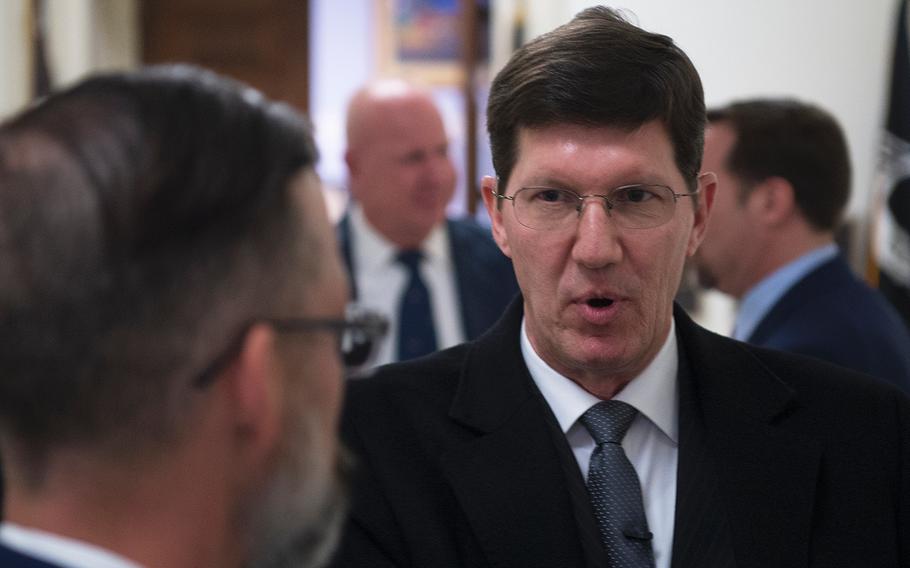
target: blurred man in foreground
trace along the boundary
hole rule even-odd
[[[894,309],[874,290],[863,283],[852,272],[833,239],[849,199],[851,169],[846,141],[835,119],[820,108],[790,99],[762,99],[737,102],[727,107],[709,111],[703,170],[717,173],[719,186],[714,213],[705,240],[695,258],[701,282],[741,300],[734,326],[734,338],[766,347],[807,354],[888,380],[910,393],[910,336]]]
[[[339,238],[358,302],[387,316],[391,323],[390,336],[395,339],[380,347],[375,364],[414,358],[479,336],[496,321],[518,290],[510,262],[496,247],[487,230],[470,221],[446,219],[445,212],[455,189],[455,170],[448,154],[448,142],[441,115],[429,94],[401,80],[382,80],[362,88],[350,101],[347,122],[349,185],[353,206],[339,224]]]
[[[343,507],[336,428],[342,373],[337,336],[345,328],[346,284],[313,169],[316,153],[307,123],[287,107],[267,101],[258,93],[192,67],[168,67],[92,78],[27,110],[0,128],[0,439],[7,485],[5,520],[0,531],[1,566],[132,567],[317,566],[330,550]]]

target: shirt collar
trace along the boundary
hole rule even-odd
[[[141,566],[117,554],[97,546],[85,542],[8,522],[3,522],[0,526],[0,541],[6,546],[23,554],[68,568],[141,568]]]
[[[395,261],[395,257],[398,252],[398,248],[374,228],[368,221],[358,203],[352,203],[349,214],[351,222],[352,240],[356,244],[354,248],[356,266],[366,271],[381,268]],[[419,248],[423,253],[426,260],[432,263],[448,260],[449,255],[448,238],[444,222],[434,227]]]
[[[675,331],[675,322],[671,319],[670,331],[661,349],[649,365],[613,398],[630,404],[674,442],[678,444],[678,393],[677,389],[678,349]],[[524,360],[531,376],[553,412],[563,432],[567,433],[585,411],[601,400],[586,391],[575,382],[554,370],[536,353],[527,335],[523,318],[521,329],[521,347]]]
[[[755,285],[744,295],[737,312],[734,329],[734,338],[744,340],[749,338],[763,318],[785,293],[802,278],[822,264],[835,257],[838,252],[837,246],[832,243],[815,249],[805,254],[793,261],[781,267]]]

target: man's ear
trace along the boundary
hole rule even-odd
[[[355,156],[351,149],[347,149],[344,154],[344,160],[347,167],[349,171],[352,175],[356,173],[357,167],[357,161]]]
[[[254,324],[247,330],[234,362],[224,370],[225,376],[215,384],[223,384],[229,398],[235,441],[238,451],[249,457],[251,465],[256,466],[270,455],[280,439],[283,420],[283,384],[276,352],[276,338],[273,330],[265,324]]]
[[[360,162],[356,153],[348,147],[344,154],[344,160],[348,170],[349,179],[355,179],[359,177],[360,173]],[[356,198],[357,196],[353,195],[353,189],[349,187],[349,191],[352,191],[352,197]],[[354,188],[359,184],[351,184]]]
[[[498,189],[498,179],[491,176],[484,176],[481,181],[481,192],[485,206],[491,221],[492,227],[492,235],[501,250],[507,257],[511,258],[510,248],[508,242],[508,238],[503,225],[502,212],[503,200],[495,196]]]
[[[779,226],[797,212],[794,189],[789,181],[782,177],[774,176],[766,179],[755,185],[750,193],[747,206],[760,222],[769,227],[773,228]]]
[[[695,199],[697,204],[694,212],[693,229],[691,233],[687,249],[687,257],[694,255],[704,238],[713,206],[717,185],[717,175],[713,172],[703,172],[698,177],[699,191],[697,197],[689,199]]]

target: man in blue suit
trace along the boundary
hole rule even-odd
[[[518,289],[510,261],[499,251],[487,230],[470,221],[446,219],[446,207],[455,191],[455,170],[448,153],[448,142],[443,120],[430,94],[404,81],[387,79],[365,86],[352,99],[348,109],[346,159],[352,205],[339,224],[339,238],[357,301],[386,315],[390,322],[390,341],[380,347],[374,364],[409,359],[477,337],[497,320]]]
[[[846,141],[833,116],[815,106],[792,100],[749,100],[709,112],[703,169],[718,174],[718,188],[714,214],[696,260],[702,282],[741,300],[734,327],[734,338],[767,347],[810,355],[888,380],[910,392],[910,336],[897,315],[881,296],[854,276],[833,240],[849,198],[850,166]]]
[[[317,155],[307,123],[287,106],[268,101],[258,93],[200,69],[178,66],[93,77],[36,105],[0,127],[0,443],[7,486],[4,521],[0,527],[0,566],[7,568],[268,567],[320,565],[330,550],[344,507],[335,429],[342,385],[339,333],[368,328],[344,317],[347,298],[344,275],[313,167]]]

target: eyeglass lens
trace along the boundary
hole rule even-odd
[[[573,226],[582,211],[586,199],[601,199],[609,215],[618,226],[629,228],[651,228],[663,224],[672,217],[675,207],[675,194],[669,187],[654,185],[631,185],[613,189],[606,195],[591,195],[581,196],[573,191],[553,188],[533,187],[521,188],[515,195],[513,201],[518,222],[530,228],[548,230]]]

